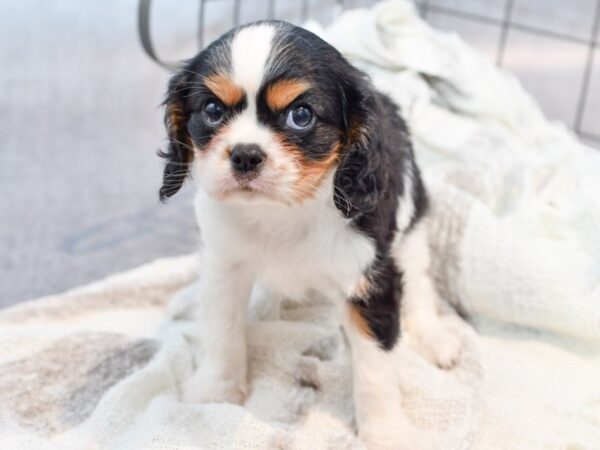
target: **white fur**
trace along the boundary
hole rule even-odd
[[[365,336],[361,331],[357,330],[351,318],[347,314],[344,319],[344,326],[352,349],[353,383],[353,393],[355,412],[360,438],[366,445],[368,449],[379,450],[416,450],[423,449],[422,440],[403,412],[400,391],[396,373],[395,352],[382,350],[376,341]]]
[[[201,228],[206,251],[213,247],[217,248],[221,259],[248,266],[247,270],[255,280],[260,281],[267,287],[285,296],[300,299],[313,289],[329,295],[333,299],[347,299],[360,276],[376,255],[372,239],[348,226],[347,222],[339,213],[333,203],[333,193],[332,174],[330,174],[314,197],[299,205],[287,206],[273,202],[221,202],[200,191],[197,196],[196,203],[197,218]]]
[[[413,177],[412,168],[409,166],[403,176],[404,195],[399,198],[397,215],[396,216],[396,225],[401,235],[409,226],[415,211],[415,208],[413,194]]]
[[[330,175],[315,197],[301,205],[290,207],[275,203],[224,203],[199,190],[196,200],[196,211],[204,242],[202,250],[202,271],[199,287],[199,307],[196,314],[198,337],[196,360],[198,367],[197,372],[185,387],[184,397],[192,400],[241,402],[246,392],[246,354],[244,333],[247,302],[254,282],[259,281],[270,290],[287,297],[300,299],[313,290],[322,292],[342,306],[356,282],[375,256],[374,242],[351,228],[334,207],[332,179]]]
[[[263,79],[264,74],[268,67],[267,64],[272,45],[273,38],[275,34],[275,28],[271,25],[264,23],[252,25],[241,29],[234,35],[231,45],[231,61],[232,75],[234,82],[245,89],[247,94],[248,100],[254,100]]]
[[[184,387],[184,397],[189,401],[224,401],[241,404],[246,395],[247,372],[245,334],[246,311],[253,281],[245,269],[231,260],[222,257],[218,249],[207,245],[202,252],[202,273],[199,283],[200,298],[195,312],[198,325],[197,332],[198,342],[195,342],[197,371]]]
[[[429,273],[430,263],[430,252],[428,244],[426,219],[422,219],[410,232],[405,235],[398,234],[394,244],[395,249],[394,254],[396,264],[403,272],[403,295],[401,305],[402,328],[409,335],[414,346],[431,362],[442,368],[451,368],[458,360],[462,347],[462,340],[440,320],[438,309],[438,296]]]

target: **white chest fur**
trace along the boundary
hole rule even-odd
[[[196,200],[196,209],[204,246],[203,251],[211,252],[221,260],[228,260],[230,264],[246,266],[255,279],[271,289],[291,298],[300,299],[310,290],[315,290],[335,300],[347,298],[363,272],[376,255],[373,240],[351,227],[334,206],[332,196],[325,190],[314,199],[299,206],[287,206],[254,202],[244,203],[225,203],[217,201],[200,191]]]

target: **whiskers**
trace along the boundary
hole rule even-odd
[[[351,201],[346,192],[345,192],[333,183],[334,190],[333,193],[335,199],[342,201],[345,205],[346,211],[349,212],[354,209],[356,209],[356,208]]]
[[[174,143],[178,145],[191,152],[195,152],[195,147],[186,142],[181,141],[173,137],[169,138],[170,143]],[[170,153],[170,149],[168,147],[164,150],[160,148],[158,152],[159,156],[163,157],[167,157]]]

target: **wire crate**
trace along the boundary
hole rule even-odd
[[[583,139],[594,146],[600,146],[600,79],[600,0],[571,0],[568,6],[560,0],[414,0],[422,17],[436,27],[457,32],[468,42],[486,52],[499,65],[514,71],[526,87],[538,100],[549,117],[562,120]],[[199,49],[229,28],[252,20],[277,18],[300,24],[311,18],[326,24],[347,8],[372,6],[378,0],[198,0],[197,44]],[[161,65],[172,66],[158,56],[152,43],[150,28],[151,0],[139,0],[139,28],[142,45],[149,56]],[[214,4],[220,8],[219,21],[206,13]]]

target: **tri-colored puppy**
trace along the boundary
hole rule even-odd
[[[436,294],[428,273],[429,256],[424,218],[427,213],[427,195],[415,161],[407,128],[391,99],[375,90],[367,77],[331,46],[312,33],[284,22],[266,21],[239,27],[223,35],[190,61],[171,80],[166,101],[166,122],[169,140],[161,196],[163,200],[177,192],[191,170],[199,184],[195,205],[203,243],[197,317],[201,346],[197,352],[197,372],[184,388],[188,400],[243,403],[247,390],[245,321],[248,299],[256,282],[278,295],[299,299],[317,290],[339,305],[341,319],[352,347],[355,409],[359,435],[370,448],[414,449],[415,440],[411,426],[402,411],[400,393],[391,361],[400,336],[400,324],[418,343],[426,357],[441,367],[452,367],[460,352],[462,342],[439,321]]]

